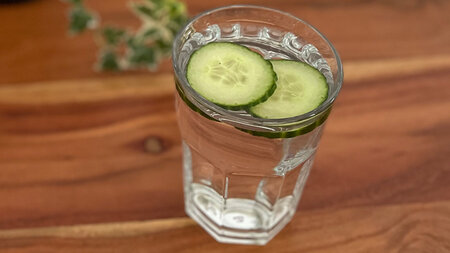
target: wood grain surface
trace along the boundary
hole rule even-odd
[[[96,46],[89,34],[71,38],[66,33],[66,6],[58,1],[33,0],[18,4],[0,5],[0,198],[0,252],[315,252],[371,252],[450,253],[450,15],[450,2],[442,0],[428,1],[377,1],[287,0],[268,3],[261,1],[186,1],[192,15],[210,8],[233,3],[247,3],[263,5],[288,11],[312,23],[334,43],[343,58],[345,75],[344,87],[329,119],[298,212],[291,223],[265,247],[258,247],[218,244],[184,214],[181,178],[181,149],[174,111],[174,87],[169,60],[155,73],[141,71],[126,73],[95,73],[92,68],[96,55]],[[126,9],[126,0],[110,1],[90,0],[87,4],[100,12],[104,21],[134,27],[139,23]]]
[[[296,222],[292,222],[285,227],[276,238],[263,247],[259,246],[249,246],[220,244],[216,242],[191,220],[187,218],[173,218],[162,221],[132,222],[64,227],[53,227],[38,229],[21,229],[5,231],[0,231],[0,250],[5,253],[32,252],[85,252],[178,252],[186,253],[207,252],[249,253],[254,252],[311,252],[316,253],[381,252],[385,253],[410,252],[424,252],[445,253],[450,251],[450,243],[448,239],[448,235],[450,224],[450,204],[442,202],[437,202],[430,204],[413,204],[373,207],[357,207],[340,209],[332,212],[328,211],[301,211],[297,213]]]

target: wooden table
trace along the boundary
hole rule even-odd
[[[291,223],[265,247],[218,244],[184,214],[181,180],[181,147],[174,113],[171,68],[167,60],[156,74],[145,71],[110,74],[93,72],[97,48],[89,33],[72,39],[66,35],[66,6],[58,1],[35,0],[13,5],[0,5],[0,252],[269,252],[353,252],[449,253],[450,246],[450,1],[373,1],[291,0],[266,2],[260,0],[246,1],[288,11],[310,22],[327,35],[340,52],[344,63],[345,77],[344,86],[329,120],[298,212]],[[125,1],[108,1],[92,0],[87,3],[100,12],[104,21],[134,27],[139,23],[126,9]],[[191,14],[221,5],[242,1],[187,1]]]

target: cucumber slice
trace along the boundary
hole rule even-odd
[[[258,104],[267,100],[275,92],[277,77],[270,62],[266,61],[262,56],[241,45],[225,42],[213,42],[202,47],[193,53],[190,58],[187,67],[187,79],[192,88],[202,96],[212,102],[227,109],[237,110]]]
[[[249,111],[252,115],[262,118],[273,119],[287,118],[297,116],[308,112],[314,109],[327,99],[328,95],[328,87],[326,79],[322,73],[308,64],[302,62],[287,60],[270,60],[278,77],[277,88],[272,96],[266,101],[250,108]]]
[[[308,133],[325,122],[331,110],[331,106],[319,117],[312,123],[304,127],[290,131],[278,132],[266,132],[256,131],[235,127],[237,129],[255,136],[259,136],[269,138],[291,138]],[[181,98],[186,104],[189,107],[195,112],[199,113],[202,116],[210,120],[219,121],[213,118],[206,114],[191,102],[189,100],[184,94],[180,87],[179,81],[175,79],[176,89]]]

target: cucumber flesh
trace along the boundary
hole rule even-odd
[[[237,110],[255,105],[265,101],[273,94],[276,88],[276,83],[277,77],[270,62],[266,61],[262,56],[241,45],[225,42],[213,42],[202,47],[193,53],[190,58],[187,67],[187,79],[192,88],[202,96],[212,102],[227,109]]]
[[[308,112],[316,108],[328,98],[328,87],[325,76],[319,71],[306,63],[288,60],[270,60],[278,77],[277,88],[271,97],[264,102],[251,107],[248,111],[253,115],[261,118],[276,119],[294,117]]]

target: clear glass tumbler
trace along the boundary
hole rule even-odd
[[[177,93],[176,98],[177,117],[183,142],[183,170],[185,202],[186,213],[192,218],[217,240],[221,242],[248,244],[265,244],[287,224],[295,213],[300,197],[313,162],[317,146],[323,130],[324,124],[342,84],[343,76],[342,64],[336,51],[329,41],[317,30],[305,22],[289,14],[268,8],[244,5],[235,5],[207,11],[195,17],[180,31],[173,45],[173,63]],[[328,99],[313,111],[295,117],[282,119],[263,119],[253,117],[244,111],[232,111],[224,109],[206,100],[193,90],[186,79],[186,65],[191,54],[200,47],[214,41],[226,41],[242,44],[261,54],[267,59],[292,59],[305,62],[320,70],[326,77],[329,87]]]

